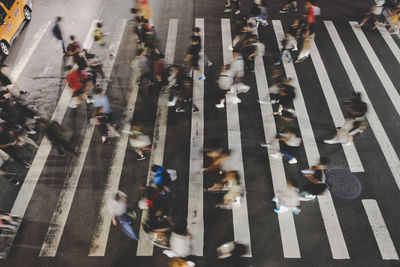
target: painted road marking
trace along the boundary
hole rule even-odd
[[[42,257],[55,257],[63,232],[79,181],[86,157],[91,141],[95,127],[94,125],[89,125],[91,126],[85,130],[82,146],[78,149],[80,150],[78,158],[74,158],[71,164],[74,168],[71,175],[66,178],[58,201],[57,206],[52,218],[43,244],[39,256]],[[122,23],[118,27],[116,31],[116,39],[114,40],[116,49],[115,49],[114,53],[118,52],[118,49],[121,42],[127,21],[128,20],[122,20]],[[110,78],[113,66],[115,62],[115,57],[107,58],[104,70],[107,81]],[[90,32],[88,33],[91,35],[94,33]],[[107,90],[107,86],[103,89]]]
[[[326,27],[332,40],[335,47],[349,78],[353,88],[357,92],[361,92],[363,95],[364,101],[369,104],[368,107],[369,108],[368,115],[368,121],[387,162],[398,187],[400,188],[400,162],[398,157],[379,119],[364,87],[353,64],[352,63],[348,54],[346,50],[332,21],[324,21]]]
[[[204,236],[203,200],[203,174],[201,170],[203,166],[204,128],[204,80],[200,81],[198,79],[199,75],[204,72],[204,51],[201,51],[199,63],[200,73],[196,71],[193,76],[193,102],[199,109],[199,111],[195,113],[192,112],[191,130],[191,141],[190,152],[188,194],[188,209],[187,226],[188,232],[192,235],[191,244],[191,255],[203,256]],[[204,19],[200,18],[196,18],[195,22],[195,26],[200,28],[202,46],[204,49]]]
[[[281,214],[278,214],[278,218],[282,243],[283,253],[285,258],[300,258],[301,256],[294,220],[292,211]],[[255,58],[255,76],[259,98],[268,102],[270,101],[269,90],[263,59],[263,57],[259,54],[257,54]],[[274,191],[276,196],[278,191],[282,191],[287,187],[284,166],[282,160],[275,160],[270,157],[269,161],[270,165]],[[260,106],[263,123],[264,134],[267,141],[275,139],[276,131],[276,126],[273,114],[272,104],[268,103],[267,104]],[[268,155],[276,153],[279,149],[279,142],[272,142],[270,148],[268,148]],[[256,30],[254,32],[258,37],[258,31]]]
[[[314,41],[311,46],[310,54],[324,94],[332,117],[336,128],[338,127],[342,127],[345,121],[345,119],[342,112],[334,90],[330,80],[324,64],[321,58],[318,50]],[[351,145],[347,146],[342,145],[348,164],[349,168],[351,172],[364,172],[364,169],[358,153],[354,144],[352,141]]]
[[[26,176],[23,184],[20,190],[12,208],[11,213],[23,218],[33,193],[40,176],[52,147],[50,143],[47,138],[43,138],[39,148],[36,153],[30,168]],[[68,106],[70,100],[72,95],[72,90],[69,89],[67,85],[66,85],[58,102],[55,110],[50,120],[54,120],[61,124]],[[93,21],[92,26],[89,30],[87,35],[93,40],[93,25],[95,25],[97,21]],[[85,38],[88,40],[87,47],[90,48],[93,42],[89,43],[89,37]],[[14,74],[16,78],[20,74],[15,74]]]
[[[39,31],[36,32],[32,39],[29,40],[29,44],[28,47],[17,60],[17,64],[12,68],[12,73],[11,71],[10,77],[13,82],[17,82],[17,81],[30,59],[33,53],[37,47],[45,32],[47,31],[50,24],[50,20],[42,27],[40,27]]]
[[[115,195],[118,190],[119,185],[124,161],[126,153],[129,135],[124,133],[118,141],[115,152],[113,154],[112,164],[105,186],[105,190],[100,207],[100,212],[98,220],[97,230],[92,240],[89,252],[89,256],[104,256],[106,249],[111,223],[111,216],[107,208],[107,202]],[[131,86],[132,90],[129,95],[127,107],[123,129],[130,129],[138,93],[137,79],[133,71]]]
[[[167,128],[168,102],[169,90],[164,90],[166,91],[160,92],[153,138],[152,151],[149,163],[149,169],[146,183],[148,184],[152,181],[151,166],[154,164],[163,166],[165,143]],[[165,55],[165,62],[168,64],[173,64],[174,60],[178,26],[178,19],[170,19]],[[142,225],[148,215],[147,210],[143,210],[141,220],[137,250],[136,256],[153,256],[153,244],[148,241]]]
[[[389,47],[395,57],[400,64],[400,49],[396,43],[387,29],[383,26],[378,26],[378,29],[383,38]]]
[[[362,202],[372,229],[382,257],[382,259],[387,260],[399,260],[399,258],[390,235],[383,218],[376,200],[372,199],[363,199]]]
[[[397,111],[400,116],[400,96],[398,92],[392,82],[375,53],[367,39],[365,35],[361,29],[356,27],[359,23],[352,21],[354,22],[349,22],[353,30],[370,62],[372,67],[373,67],[389,97]]]
[[[227,124],[228,136],[228,146],[231,151],[230,159],[228,160],[232,161],[232,166],[236,166],[240,177],[240,184],[242,185],[244,193],[243,194],[240,205],[233,205],[232,210],[233,217],[234,239],[248,246],[248,252],[243,256],[252,257],[251,246],[249,224],[247,205],[246,186],[244,172],[241,139],[239,116],[238,105],[226,101]],[[231,63],[233,59],[232,52],[229,48],[232,44],[230,21],[229,19],[221,19],[222,40],[223,52],[223,61],[225,65]]]
[[[288,77],[294,78],[293,82],[295,87],[297,88],[296,92],[296,96],[293,101],[296,112],[298,122],[301,132],[308,162],[310,166],[315,164],[319,160],[320,156],[315,140],[311,124],[309,119],[301,89],[293,63],[288,63],[284,62],[283,64]],[[329,190],[325,190],[325,195],[318,196],[320,208],[331,249],[332,255],[334,259],[348,259],[349,256],[347,248],[332,199]],[[281,22],[273,19],[273,25],[280,50],[282,48],[280,42],[284,37],[284,33]]]

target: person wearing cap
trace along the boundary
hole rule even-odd
[[[128,218],[126,214],[127,212],[127,207],[128,203],[127,199],[127,195],[121,191],[119,191],[108,201],[107,206],[107,208],[112,217],[112,222],[115,227],[116,225],[117,227],[118,221],[122,228],[122,231],[129,237],[137,241],[139,239],[138,238],[131,225],[132,221]]]

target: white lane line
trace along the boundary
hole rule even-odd
[[[306,153],[308,163],[310,166],[319,160],[320,156],[306,108],[300,85],[297,76],[293,63],[285,63],[284,64],[285,71],[288,77],[294,78],[294,86],[297,88],[296,93],[296,97],[293,102],[296,112],[298,122],[301,132]],[[331,249],[332,255],[334,259],[348,259],[349,256],[347,248],[332,199],[329,190],[326,190],[325,195],[318,196],[319,204],[324,223]],[[280,40],[284,39],[284,33],[281,22],[273,19],[273,25],[280,50],[281,48]]]
[[[195,113],[192,113],[191,132],[190,160],[189,165],[188,213],[187,222],[187,229],[192,236],[191,245],[191,255],[203,256],[204,236],[203,200],[203,174],[201,170],[203,166],[204,127],[204,80],[198,81],[199,73],[195,71],[193,79],[193,103],[199,107],[199,111]],[[202,41],[202,47],[204,48],[204,18],[196,18],[195,23],[195,27],[199,27]],[[204,73],[204,53],[202,50],[201,53],[199,63],[200,69],[200,73]]]
[[[378,29],[383,38],[389,47],[395,57],[400,64],[400,49],[396,43],[387,29],[383,26],[379,26]]]
[[[71,175],[66,178],[54,213],[39,255],[41,257],[55,257],[65,226],[81,174],[89,148],[95,127],[94,125],[91,125],[85,132],[82,145],[79,150],[79,155],[77,159],[73,159],[73,163],[70,165],[74,168]],[[118,49],[121,42],[127,21],[122,19],[122,23],[117,26],[114,42],[116,49],[114,53],[118,52]],[[104,69],[107,81],[110,78],[113,66],[115,62],[115,57],[111,58],[107,58]],[[89,34],[94,35],[91,31]],[[107,90],[107,87],[103,88]]]
[[[368,58],[370,62],[372,67],[373,67],[389,97],[397,111],[400,116],[400,96],[398,92],[392,82],[390,78],[384,69],[373,49],[369,43],[365,35],[361,29],[356,27],[358,24],[357,22],[351,21],[350,24],[353,30]]]
[[[153,137],[152,151],[149,163],[149,168],[147,178],[147,185],[152,180],[151,167],[154,164],[163,166],[165,143],[167,127],[168,103],[169,89],[159,93],[158,105]],[[174,60],[178,26],[178,19],[170,19],[165,55],[165,62],[168,64],[173,64]],[[147,239],[142,225],[148,215],[147,210],[143,210],[141,220],[137,250],[136,255],[139,256],[153,256],[153,244]]]
[[[353,88],[357,92],[361,92],[363,95],[364,101],[369,104],[368,121],[387,162],[390,169],[398,187],[400,188],[400,161],[380,121],[364,87],[353,64],[352,63],[348,54],[332,21],[324,21],[326,27],[330,36],[349,78]]]
[[[18,79],[31,57],[33,53],[37,47],[44,34],[48,29],[50,24],[49,20],[44,26],[40,27],[39,31],[36,32],[32,39],[29,40],[29,45],[27,45],[28,47],[17,60],[17,64],[12,68],[12,71],[10,75],[11,79],[13,82],[17,82]]]
[[[300,258],[301,256],[294,220],[292,211],[282,214],[278,214],[278,218],[282,243],[283,252],[284,258]],[[269,89],[264,64],[262,56],[258,54],[255,58],[255,74],[259,98],[270,102]],[[270,164],[273,186],[275,194],[280,191],[282,191],[287,187],[284,166],[282,161],[270,158]],[[266,140],[272,140],[276,134],[276,126],[273,114],[272,104],[260,105],[263,124],[264,134]],[[268,156],[279,150],[279,142],[273,142],[270,149],[268,147]],[[256,30],[254,32],[258,37],[258,31]]]
[[[49,141],[45,138],[43,138],[39,148],[36,153],[30,168],[26,176],[23,184],[20,190],[12,208],[11,213],[16,215],[20,217],[23,217],[29,204],[30,200],[32,196],[38,180],[46,162],[49,154],[51,150],[51,145]],[[70,100],[72,95],[72,90],[69,89],[67,85],[64,88],[51,119],[56,121],[61,124],[68,106]],[[90,28],[87,35],[93,40],[93,32],[94,28]],[[95,21],[91,24],[95,26]],[[15,74],[15,77],[19,76],[19,74]],[[87,36],[87,41],[89,38]]]
[[[245,177],[243,163],[243,159],[241,143],[241,135],[240,130],[239,113],[237,104],[227,103],[226,104],[228,138],[228,145],[231,152],[230,160],[232,161],[232,166],[236,166],[238,172],[240,177],[240,184],[242,185],[244,192],[240,205],[233,205],[232,211],[233,217],[234,239],[248,246],[248,252],[243,256],[252,257],[251,246],[247,201]],[[223,52],[223,58],[224,64],[230,64],[233,58],[232,51],[227,48],[232,46],[232,39],[231,34],[230,19],[221,19],[222,40]]]
[[[123,133],[117,144],[116,149],[113,155],[112,164],[105,186],[105,190],[100,207],[100,212],[96,228],[97,230],[92,240],[89,252],[89,256],[104,256],[105,254],[111,222],[111,216],[107,209],[106,203],[118,190],[128,142],[129,138],[129,135]],[[135,73],[132,73],[132,81],[131,86],[132,90],[129,95],[127,107],[123,129],[130,129],[133,116],[139,88],[138,88],[136,80]]]
[[[334,90],[323,62],[321,58],[318,50],[314,41],[312,42],[310,54],[318,77],[330,111],[333,120],[336,127],[342,127],[344,123],[345,119],[342,112]],[[351,172],[365,172],[361,161],[355,146],[353,142],[350,146],[342,146],[344,152],[347,159],[348,165]]]
[[[380,210],[376,200],[372,199],[363,199],[362,202],[375,237],[377,243],[383,260],[399,260],[399,258],[389,232],[387,228]]]

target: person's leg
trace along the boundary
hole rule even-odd
[[[1,149],[8,154],[15,162],[21,165],[25,165],[25,163],[17,154],[17,152],[15,146],[11,146]]]
[[[64,54],[66,53],[65,43],[64,42],[63,38],[61,38],[62,49]]]
[[[131,226],[129,221],[126,219],[124,215],[120,216],[117,216],[117,220],[118,220],[121,226],[122,230],[126,235],[132,239],[136,240],[137,242],[138,238]]]

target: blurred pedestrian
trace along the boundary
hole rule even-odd
[[[300,204],[298,189],[298,188],[294,187],[291,183],[287,183],[287,187],[282,190],[277,192],[276,196],[272,199],[272,201],[274,205],[274,211],[277,213],[284,213],[290,210],[296,215],[300,213],[301,209],[299,208]]]
[[[201,49],[200,43],[199,42],[199,38],[195,36],[191,36],[191,43],[190,47],[189,47],[186,55],[184,61],[188,63],[188,69],[187,76],[189,77],[193,77],[193,74],[195,70],[199,70],[199,66],[198,62],[200,58],[199,54]],[[200,80],[204,80],[206,78],[205,77],[202,73],[198,79]]]
[[[57,17],[55,22],[53,26],[52,32],[54,36],[57,40],[61,41],[62,49],[63,53],[65,54],[67,52],[65,46],[65,45],[62,34],[60,26],[61,20],[62,22],[62,17]]]
[[[280,11],[279,9],[279,13],[284,14],[291,12],[296,12],[297,10],[297,0],[287,0],[286,4],[284,6]]]
[[[70,146],[69,141],[66,134],[67,130],[58,123],[57,121],[51,120],[50,121],[43,118],[37,118],[37,120],[36,120],[41,126],[43,130],[44,134],[48,139],[52,145],[53,148],[57,151],[59,155],[64,155],[65,151],[72,154],[73,156],[76,153],[74,149]]]
[[[112,222],[114,226],[120,225],[122,229],[123,232],[129,237],[137,241],[139,239],[138,238],[131,225],[132,224],[132,220],[128,217],[127,213],[128,209],[128,204],[127,195],[121,191],[118,191],[107,203],[108,212],[111,214],[112,218]]]
[[[144,134],[140,128],[140,127],[132,125],[131,130],[126,132],[129,133],[129,141],[130,145],[138,155],[137,156],[137,160],[142,160],[146,159],[146,156],[145,156],[143,151],[151,151],[150,144],[151,146],[151,140],[149,136]]]
[[[362,21],[357,27],[363,27],[369,20],[373,20],[374,22],[374,27],[371,29],[374,29],[378,27],[379,22],[382,17],[383,10],[385,2],[385,0],[375,0],[375,4],[367,13]]]
[[[75,40],[75,36],[73,35],[70,36],[70,41],[71,41],[67,47],[67,51],[68,55],[72,57],[73,62],[76,63],[81,59],[80,52],[81,54],[81,45]]]
[[[233,84],[233,74],[230,69],[230,65],[228,64],[221,67],[221,70],[218,81],[217,81],[219,89],[219,95],[218,93],[219,103],[214,105],[218,108],[223,108],[225,107],[226,95],[227,93],[231,88]]]

